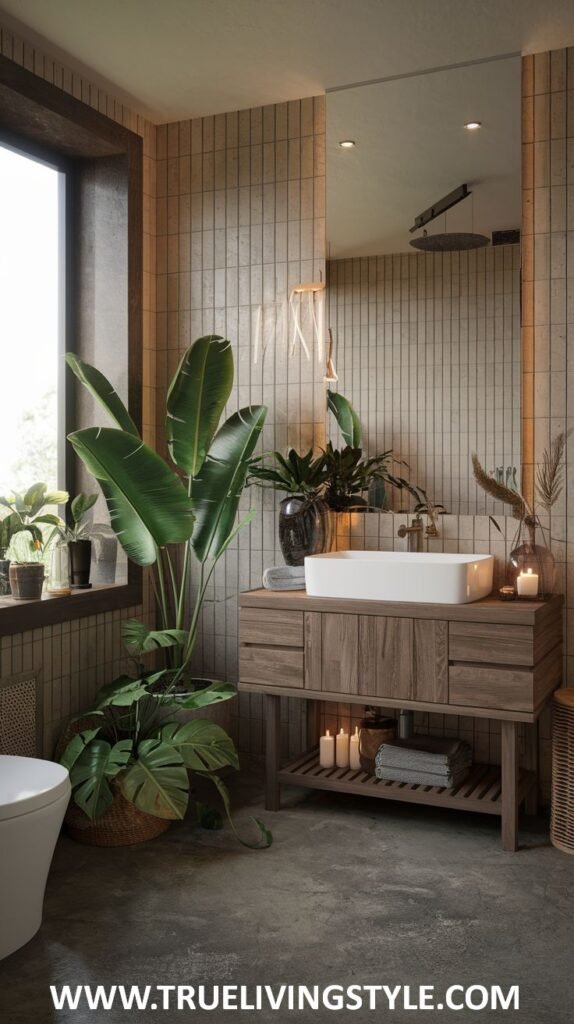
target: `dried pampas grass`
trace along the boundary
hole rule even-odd
[[[542,506],[548,514],[563,491],[563,471],[562,460],[568,436],[568,432],[561,432],[554,438],[549,447],[544,450],[542,458],[542,463],[538,466],[536,474],[536,491]]]
[[[511,506],[513,516],[519,520],[524,520],[531,515],[531,511],[522,495],[518,492],[496,481],[494,477],[489,476],[484,469],[481,464],[476,453],[472,453],[472,460],[474,476],[480,487],[488,494],[496,500]]]

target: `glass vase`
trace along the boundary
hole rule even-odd
[[[519,598],[541,599],[554,593],[556,573],[554,556],[549,548],[537,540],[537,530],[543,541],[542,528],[538,522],[528,518],[520,523],[512,551],[510,552],[507,576],[507,583],[513,586]]]
[[[71,574],[69,546],[66,542],[60,541],[54,545],[51,552],[47,592],[55,596],[67,596],[71,594]]]
[[[279,519],[279,540],[283,556],[287,565],[296,566],[303,566],[305,556],[329,551],[331,522],[328,508],[322,499],[306,497],[302,495],[292,495],[281,501]]]

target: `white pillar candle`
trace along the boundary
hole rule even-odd
[[[336,738],[336,765],[340,768],[345,768],[349,767],[349,736],[342,727]]]
[[[521,572],[517,578],[517,590],[518,596],[525,597],[535,597],[538,593],[539,578],[538,574],[534,573],[530,567],[525,572]]]
[[[359,745],[360,739],[358,726],[357,726],[353,735],[350,736],[349,751],[349,765],[352,770],[357,770],[361,768],[359,752]]]
[[[335,762],[335,738],[330,734],[330,730],[326,730],[326,734],[320,737],[320,745],[319,758],[320,766],[324,768],[330,768],[334,766]]]

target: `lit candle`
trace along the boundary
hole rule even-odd
[[[361,768],[359,750],[359,743],[360,739],[358,726],[356,726],[354,734],[350,736],[349,751],[349,765],[352,770],[357,770]]]
[[[538,589],[539,579],[538,574],[534,573],[530,567],[524,572],[521,571],[517,579],[517,592],[520,597],[536,597],[538,593]]]
[[[324,768],[330,768],[334,766],[335,762],[335,738],[330,734],[330,730],[326,730],[326,735],[320,737],[320,749],[319,756],[320,766]]]
[[[336,765],[340,768],[345,768],[349,767],[349,736],[342,727],[336,738]]]

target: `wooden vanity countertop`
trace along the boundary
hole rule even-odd
[[[534,626],[540,627],[547,621],[553,620],[560,616],[563,603],[563,595],[553,595],[542,601],[526,600],[502,601],[493,595],[478,601],[466,604],[419,603],[316,597],[309,596],[305,591],[272,591],[261,588],[240,593],[239,603],[241,608],[256,608],[289,611],[328,612],[341,614],[374,615],[402,618],[417,618],[450,621],[461,621]]]

